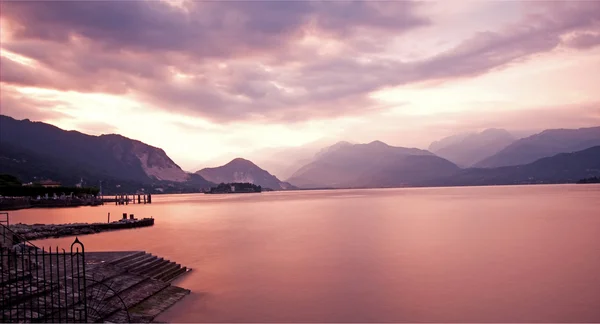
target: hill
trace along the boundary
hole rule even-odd
[[[222,166],[211,168],[205,168],[196,172],[196,174],[201,176],[209,181],[216,183],[249,183],[260,186],[264,188],[269,188],[275,190],[280,190],[293,189],[293,186],[286,182],[283,182],[265,170],[262,169],[252,162],[248,160],[240,158],[237,158]]]

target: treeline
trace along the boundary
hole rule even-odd
[[[592,177],[588,178],[582,179],[578,181],[578,184],[587,184],[596,183],[600,183],[600,177]]]
[[[20,187],[0,187],[0,195],[4,196],[13,197],[31,197],[44,196],[47,194],[52,197],[55,193],[58,196],[65,195],[69,195],[73,194],[74,196],[91,195],[97,195],[100,189],[94,188],[63,187],[52,187],[30,186],[22,186]]]
[[[44,187],[38,184],[35,184],[27,186],[23,186],[20,180],[15,176],[4,174],[0,174],[0,196],[19,197],[31,197],[44,196],[47,194],[52,197],[55,193],[58,196],[65,195],[69,195],[73,194],[74,196],[91,195],[96,195],[100,192],[98,188],[90,188],[68,187],[63,186],[55,187]]]
[[[262,191],[262,187],[259,185],[255,185],[251,183],[220,183],[218,186],[210,188],[210,193],[250,193],[255,192],[259,193]]]

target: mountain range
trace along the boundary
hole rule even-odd
[[[440,178],[428,181],[424,181],[419,185],[430,186],[466,186],[489,185],[506,185],[556,183],[574,183],[582,179],[591,178],[600,176],[600,146],[595,146],[584,150],[572,153],[562,153],[549,157],[543,158],[531,163],[523,165],[492,168],[471,168],[462,170],[451,176],[444,178]]]
[[[528,164],[542,158],[552,156],[561,153],[567,153],[579,151],[595,146],[600,145],[600,127],[590,127],[592,128],[569,129],[560,129],[546,130],[540,133],[516,141],[499,151],[495,154],[475,164],[474,167],[487,168]]]
[[[430,145],[430,150],[392,146],[380,141],[363,144],[355,144],[343,141],[321,149],[307,148],[301,154],[291,155],[282,165],[289,169],[293,165],[299,166],[285,182],[248,160],[237,158],[222,166],[202,169],[194,173],[185,173],[162,149],[115,134],[93,136],[74,131],[66,131],[49,124],[15,119],[0,115],[0,172],[14,175],[24,182],[52,179],[67,185],[75,185],[83,179],[84,185],[97,186],[101,181],[105,193],[129,193],[141,190],[165,192],[198,192],[222,182],[248,182],[275,190],[322,188],[347,188],[507,184],[575,182],[581,179],[599,176],[600,146],[600,127],[549,130],[518,140],[505,130],[491,129],[478,133],[462,134],[445,138]],[[279,161],[285,160],[279,155]]]

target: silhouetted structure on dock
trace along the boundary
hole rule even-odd
[[[103,200],[104,203],[110,203],[114,202],[116,206],[117,205],[121,205],[136,204],[148,204],[152,203],[152,199],[151,194],[124,194],[120,195],[117,195],[113,198],[108,198],[104,197]]]

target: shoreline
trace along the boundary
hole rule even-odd
[[[560,183],[535,183],[513,184],[496,184],[474,185],[470,184],[460,185],[430,186],[405,186],[383,187],[358,187],[336,188],[301,188],[285,190],[262,191],[259,193],[281,192],[323,191],[348,190],[370,190],[393,189],[425,189],[448,188],[467,188],[490,187],[511,187],[557,185],[575,185],[579,186],[592,185],[600,185],[599,183],[588,183],[566,182]],[[96,204],[85,203],[81,204],[55,205],[27,205],[3,206],[0,202],[0,212],[15,211],[27,209],[42,209],[65,208],[88,207],[95,207],[105,205],[100,203]],[[198,192],[196,193],[167,193],[155,194],[156,196],[179,195],[212,194],[210,195],[240,194],[247,194],[258,193],[260,192],[246,192],[218,193]]]

